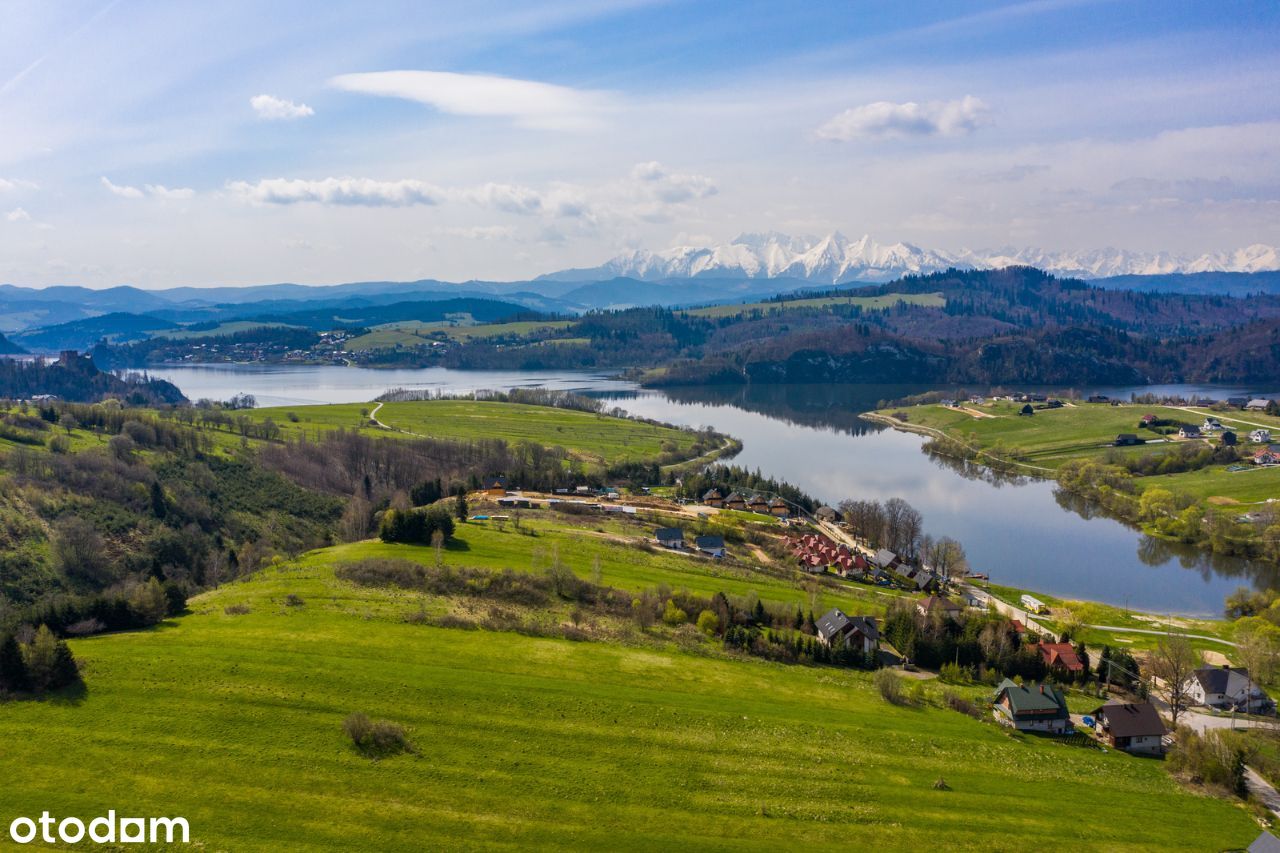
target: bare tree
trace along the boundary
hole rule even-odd
[[[1201,661],[1186,637],[1168,634],[1159,639],[1151,657],[1153,674],[1163,682],[1162,692],[1170,708],[1173,726],[1176,730],[1179,715],[1183,709],[1190,677]]]

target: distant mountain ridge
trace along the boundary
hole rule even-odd
[[[1093,279],[1121,276],[1161,276],[1174,274],[1270,272],[1280,270],[1280,250],[1260,243],[1232,251],[1189,256],[1108,249],[1081,251],[1049,251],[1033,248],[1006,248],[950,252],[926,249],[907,243],[881,244],[867,235],[853,241],[836,231],[822,238],[792,236],[775,232],[743,234],[726,244],[707,246],[682,246],[658,252],[639,250],[618,256],[595,268],[563,270],[542,276],[535,281],[593,281],[624,277],[647,281],[713,277],[788,278],[817,283],[884,282],[909,274],[927,274],[952,268],[995,269],[1014,265],[1032,266],[1060,276]]]

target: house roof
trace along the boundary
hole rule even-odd
[[[1068,715],[1065,698],[1061,690],[1053,684],[1029,682],[1021,686],[1006,678],[997,688],[996,697],[997,701],[1002,696],[1007,696],[1010,709],[1014,714],[1033,714],[1039,716],[1052,713],[1054,719],[1067,719]]]
[[[815,624],[820,637],[827,641],[838,635],[857,632],[872,640],[878,639],[878,629],[874,618],[869,616],[858,616],[850,617],[838,608],[833,608],[825,613]]]
[[[703,501],[708,500],[720,499],[722,496],[718,490],[713,488],[707,491],[702,497]]]
[[[1185,435],[1198,435],[1200,432],[1200,428],[1193,425],[1185,425],[1185,424],[1180,427],[1179,433]]]
[[[1198,681],[1205,693],[1210,694],[1222,694],[1228,692],[1228,687],[1231,675],[1234,673],[1243,678],[1248,678],[1248,669],[1220,666],[1207,665],[1197,669],[1192,676]]]
[[[684,534],[683,528],[667,527],[657,529],[655,534],[658,541],[670,541],[683,540]]]
[[[883,568],[888,566],[897,560],[897,555],[887,549],[880,549],[873,555],[872,560],[875,564]]]
[[[740,502],[745,503],[745,500],[741,494],[735,491],[729,494],[725,499],[725,503],[734,502]]]
[[[834,518],[838,514],[836,510],[828,506],[823,506],[818,508],[815,514],[820,518]]]
[[[507,482],[507,477],[501,475],[484,478],[483,483],[486,488],[505,487]]]
[[[1247,853],[1280,853],[1280,840],[1268,832],[1263,831],[1250,845],[1247,849]]]
[[[718,549],[722,549],[726,546],[723,537],[716,535],[704,535],[696,537],[695,544],[696,548],[709,550]]]
[[[1109,703],[1095,710],[1092,716],[1103,719],[1108,729],[1114,737],[1156,736],[1161,737],[1167,733],[1167,729],[1151,702],[1140,703]]]
[[[923,610],[926,615],[936,611],[944,613],[957,613],[962,611],[961,607],[943,596],[931,595],[917,602],[917,607]]]
[[[1046,664],[1050,667],[1061,667],[1072,672],[1083,671],[1084,667],[1072,646],[1068,643],[1042,643],[1038,645]]]

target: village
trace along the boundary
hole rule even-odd
[[[1025,654],[1036,662],[1038,677],[1024,678],[1021,674],[990,672],[990,718],[1009,729],[1052,738],[1088,738],[1102,747],[1144,756],[1162,756],[1172,744],[1179,725],[1203,732],[1226,725],[1268,726],[1277,706],[1263,686],[1252,679],[1248,671],[1215,654],[1183,668],[1173,685],[1153,659],[1137,660],[1129,652],[1092,649],[1044,625],[1052,610],[1032,594],[1022,594],[1017,602],[1002,600],[980,586],[986,576],[969,572],[966,566],[940,570],[919,559],[910,560],[859,537],[839,510],[824,504],[811,513],[779,497],[742,490],[711,488],[702,493],[699,502],[682,502],[644,488],[631,495],[622,487],[556,489],[550,494],[510,488],[504,476],[487,478],[472,498],[475,505],[497,509],[478,513],[470,520],[498,524],[519,523],[522,511],[550,510],[626,517],[646,531],[635,544],[717,562],[735,556],[724,534],[688,533],[680,518],[695,526],[725,514],[774,540],[773,552],[784,554],[796,578],[867,586],[892,608],[910,602],[910,612],[921,631],[960,631],[969,618],[998,615]],[[812,620],[815,641],[833,652],[846,650],[911,679],[934,679],[947,667],[926,666],[895,646],[886,634],[885,614],[851,613],[834,606]],[[747,563],[770,558],[755,545],[737,556]]]

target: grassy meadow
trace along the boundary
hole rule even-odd
[[[558,321],[522,321],[507,323],[468,324],[464,323],[410,321],[393,323],[375,327],[365,334],[347,341],[344,346],[346,350],[355,352],[369,350],[428,345],[434,340],[444,339],[456,342],[465,342],[498,338],[535,339],[561,331],[572,324],[570,320]]]
[[[405,616],[448,609],[450,602],[417,592],[355,586],[334,578],[334,564],[384,553],[431,562],[433,550],[367,542],[314,552],[195,598],[188,614],[152,630],[72,641],[87,687],[77,695],[0,706],[0,773],[17,783],[0,789],[0,813],[92,816],[113,808],[140,814],[187,817],[195,840],[208,850],[639,849],[791,849],[841,843],[888,849],[1019,850],[1046,844],[1069,850],[1216,850],[1244,847],[1258,832],[1244,809],[1178,788],[1159,762],[1017,734],[941,707],[935,685],[918,708],[883,702],[866,673],[734,658],[706,639],[588,642],[413,624]],[[586,531],[539,529],[536,537],[467,523],[444,558],[451,565],[533,568],[533,549],[558,545],[561,558],[582,575],[598,555],[604,584],[632,588],[658,582],[709,590],[739,583],[771,601],[804,592],[781,578],[714,576],[708,562],[626,548]],[[342,720],[355,711],[404,724],[417,752],[374,761],[359,755],[342,732]],[[984,688],[960,688],[976,700]]]
[[[930,404],[905,408],[908,425],[939,431],[973,446],[1018,458],[1030,472],[1049,476],[1066,461],[1083,458],[1101,458],[1112,451],[1127,456],[1158,455],[1186,442],[1137,428],[1141,417],[1151,413],[1159,419],[1199,426],[1207,415],[1216,417],[1229,427],[1234,427],[1240,442],[1246,445],[1253,425],[1275,422],[1280,432],[1280,419],[1240,412],[1221,414],[1206,410],[1136,404],[1111,405],[1078,402],[1058,409],[1037,409],[1032,417],[1018,415],[1023,403],[1000,402],[954,408]],[[1137,478],[1134,483],[1140,488],[1156,486],[1206,499],[1257,503],[1280,495],[1280,467],[1256,469],[1246,462],[1246,470],[1230,471],[1220,464],[1194,471]],[[1132,433],[1149,440],[1142,446],[1116,448],[1112,444],[1119,433]]]
[[[654,459],[666,451],[688,451],[698,438],[692,433],[678,429],[575,410],[501,402],[461,400],[432,400],[384,404],[377,412],[377,419],[393,431],[381,429],[368,418],[377,404],[370,403],[272,407],[247,410],[243,413],[256,420],[273,419],[285,435],[300,433],[310,436],[338,428],[358,430],[382,436],[412,437],[416,435],[452,440],[501,439],[512,443],[527,441],[550,447],[563,447],[585,462],[600,464]]]

